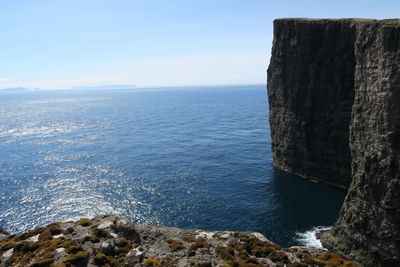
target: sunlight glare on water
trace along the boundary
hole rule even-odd
[[[315,184],[273,169],[270,147],[266,91],[265,86],[237,86],[233,87],[175,88],[152,90],[57,91],[0,94],[0,225],[13,232],[21,232],[56,221],[72,220],[81,217],[90,217],[106,213],[124,216],[136,223],[219,230],[257,231],[285,246],[300,243],[295,233],[307,231],[318,225],[332,225],[337,218],[339,209],[344,197],[344,192],[323,185]]]

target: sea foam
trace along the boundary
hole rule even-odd
[[[318,226],[313,228],[312,229],[305,232],[300,232],[296,233],[297,237],[296,239],[300,244],[305,246],[310,247],[321,249],[324,249],[320,241],[316,236],[317,232],[330,229],[331,227],[322,226]]]

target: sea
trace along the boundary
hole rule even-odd
[[[81,217],[92,217],[102,214],[122,215],[137,224],[160,225],[193,229],[261,232],[269,239],[284,246],[301,245],[319,246],[314,234],[315,229],[332,226],[338,217],[345,191],[322,184],[314,183],[273,168],[268,111],[267,91],[264,85],[248,86],[224,86],[126,89],[122,90],[64,90],[0,93],[0,226],[13,233],[19,233],[57,221],[75,220]]]

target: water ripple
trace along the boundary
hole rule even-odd
[[[317,225],[331,225],[335,221],[344,193],[330,188],[308,183],[304,180],[273,171],[267,113],[266,89],[262,86],[181,90],[69,92],[39,92],[15,95],[9,94],[0,96],[0,225],[14,232],[20,232],[55,221],[70,220],[107,213],[125,216],[137,223],[217,230],[259,231],[283,245],[299,244],[295,233],[303,232]]]

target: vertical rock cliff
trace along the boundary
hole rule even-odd
[[[268,72],[268,83],[274,159],[276,167],[301,175],[338,184],[346,185],[352,179],[339,219],[332,230],[322,235],[324,244],[343,253],[367,266],[400,266],[400,20],[362,20],[358,19],[328,20],[284,19],[275,21],[275,36],[271,62]],[[318,75],[313,74],[316,68]],[[335,145],[330,141],[335,139]]]
[[[326,240],[349,256],[359,260],[369,266],[400,266],[400,116],[400,22],[392,20],[357,24],[355,84],[355,96],[350,127],[350,143],[352,159],[352,168],[353,180],[341,212],[340,218],[331,234],[327,236]]]
[[[350,183],[351,177],[349,138],[349,125],[354,94],[354,82],[355,56],[354,51],[355,29],[350,20],[336,20],[281,19],[275,21],[274,26],[275,33],[271,61],[268,70],[268,87],[273,158],[276,167],[303,177],[320,180],[347,188]]]

